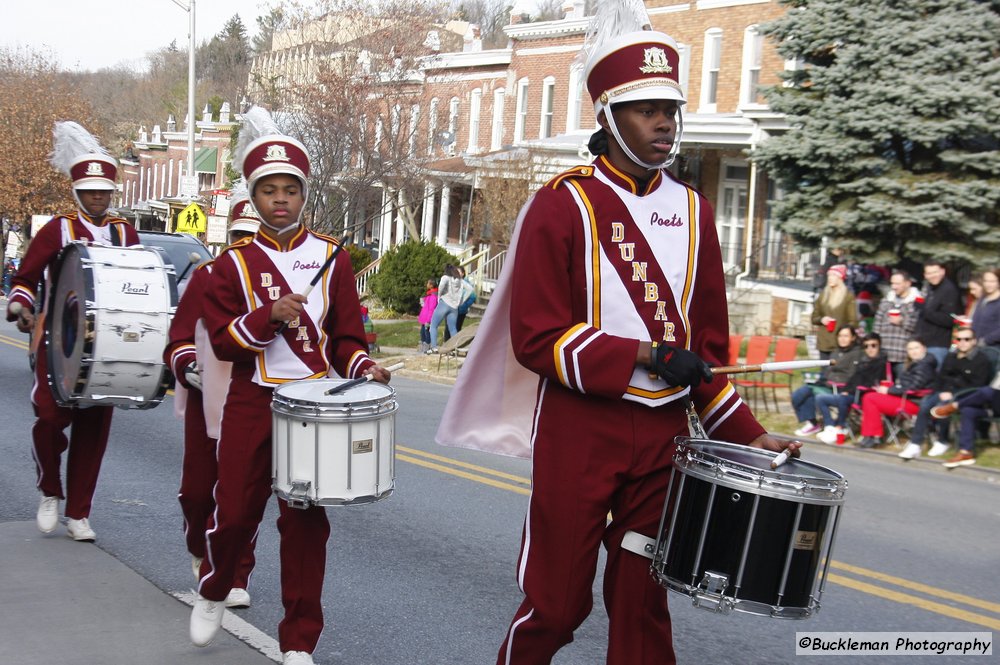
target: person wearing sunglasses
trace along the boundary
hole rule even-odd
[[[880,445],[884,430],[883,416],[893,416],[901,411],[914,417],[920,409],[913,393],[930,388],[937,372],[937,361],[928,351],[927,345],[919,338],[912,338],[907,345],[907,359],[905,369],[896,376],[895,383],[889,385],[888,381],[864,395],[861,401],[862,415],[860,447],[868,449]]]
[[[938,457],[949,451],[949,419],[931,420],[931,410],[940,404],[951,402],[958,394],[986,385],[990,380],[992,373],[992,363],[976,345],[976,335],[970,327],[961,327],[954,337],[955,348],[947,354],[931,386],[932,392],[921,400],[909,441],[898,456],[904,459],[913,459],[920,456],[930,424],[936,432],[928,456]]]

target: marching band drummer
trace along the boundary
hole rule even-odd
[[[196,269],[178,305],[169,330],[169,341],[164,353],[164,362],[168,364],[177,380],[174,402],[176,413],[184,420],[184,450],[178,499],[182,509],[186,544],[192,559],[192,569],[196,578],[200,579],[200,567],[206,553],[205,534],[216,503],[212,494],[217,478],[216,443],[218,438],[222,407],[231,371],[231,363],[219,361],[211,347],[204,324],[204,297],[214,265],[209,260]],[[259,219],[251,204],[245,182],[241,178],[233,188],[231,198],[229,236],[230,245],[257,234]],[[256,531],[237,567],[233,585],[225,600],[226,608],[250,607],[249,581],[255,562],[254,552],[257,536]]]
[[[596,161],[554,177],[528,201],[521,213],[505,271],[438,430],[438,442],[533,457],[532,484],[516,578],[525,596],[499,649],[498,665],[546,664],[567,643],[592,609],[592,586],[602,542],[607,551],[603,598],[610,620],[607,663],[621,665],[675,663],[666,592],[651,575],[649,559],[622,547],[629,530],[655,541],[665,498],[676,436],[688,433],[685,398],[693,400],[706,431],[713,438],[777,451],[786,446],[767,434],[724,376],[712,377],[709,365],[727,360],[728,320],[721,256],[712,210],[703,195],[666,171],[680,143],[679,120],[684,97],[678,81],[679,53],[672,37],[640,28],[649,22],[642,11],[623,35],[599,35],[587,55],[586,80],[600,128],[589,144]],[[593,26],[623,25],[608,13],[623,9],[610,2],[600,4]]]
[[[243,173],[262,225],[256,237],[227,248],[215,262],[206,297],[206,325],[217,357],[233,363],[217,449],[218,479],[215,488],[216,509],[207,532],[207,556],[202,565],[199,594],[191,614],[190,635],[194,645],[206,646],[218,631],[224,611],[223,602],[232,587],[238,562],[258,526],[271,491],[271,405],[273,389],[287,381],[325,377],[332,371],[346,379],[369,375],[386,384],[391,374],[369,358],[352,268],[348,254],[339,253],[308,299],[300,294],[337,246],[332,239],[308,231],[302,223],[310,164],[304,145],[280,133],[267,112],[255,106],[244,115],[233,166]],[[321,599],[330,526],[323,507],[294,508],[278,498],[282,597],[285,613],[278,630],[284,664],[309,665],[323,626]]]
[[[35,329],[42,335],[45,327],[36,323],[34,313],[37,286],[43,278],[49,280],[49,273],[63,247],[76,240],[119,246],[137,245],[140,241],[137,232],[126,220],[109,214],[112,194],[116,189],[117,163],[89,132],[77,123],[67,121],[54,123],[54,148],[49,160],[57,170],[69,176],[78,210],[55,216],[40,229],[31,242],[14,279],[7,310],[7,321],[15,321],[22,333]],[[59,522],[59,501],[65,499],[65,516],[68,535],[78,541],[94,541],[96,536],[89,523],[92,501],[108,439],[112,417],[113,406],[63,407],[56,403],[47,380],[48,358],[44,351],[37,353],[31,399],[37,419],[32,429],[33,449],[38,487],[42,494],[36,518],[39,531],[50,534]],[[61,455],[68,449],[65,493],[60,476]],[[41,325],[48,304],[42,302]],[[68,425],[71,429],[69,440],[63,432]]]

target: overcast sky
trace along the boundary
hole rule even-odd
[[[75,70],[94,70],[123,63],[142,65],[148,52],[167,45],[175,39],[179,47],[184,48],[188,42],[189,13],[170,0],[13,0],[4,2],[0,16],[0,43],[5,47],[26,46],[50,52],[65,68]],[[265,0],[196,0],[196,39],[199,44],[215,35],[234,14],[239,14],[250,36],[256,34],[256,17],[270,4]]]
[[[123,63],[144,66],[146,53],[171,44],[174,39],[183,50],[188,42],[189,14],[172,0],[5,0],[0,15],[0,43],[3,47],[28,46],[51,53],[64,68],[74,70],[95,70]],[[277,4],[276,0],[196,0],[196,39],[199,44],[215,35],[234,14],[239,14],[251,38],[256,32],[256,18]],[[530,0],[517,0],[513,5],[530,9],[535,3]]]

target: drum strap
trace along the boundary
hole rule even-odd
[[[654,555],[656,540],[633,531],[627,531],[623,538],[621,548],[652,560]]]

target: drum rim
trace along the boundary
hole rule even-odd
[[[700,450],[690,443],[701,441],[746,453],[775,457],[777,453],[713,439],[681,436],[676,439],[677,447],[672,463],[679,473],[714,484],[772,498],[816,505],[839,505],[844,503],[848,482],[842,474],[822,465],[801,459],[798,463],[819,468],[833,475],[827,478],[794,474],[777,470],[756,468]],[[722,464],[716,463],[715,468],[728,470],[730,475],[721,475],[718,471],[710,473],[689,462],[686,450],[690,451],[696,458],[708,461],[706,457],[721,460]],[[745,473],[744,477],[732,475],[738,471]]]
[[[331,377],[322,377],[311,379],[300,379],[282,383],[273,390],[273,402],[280,402],[284,404],[298,404],[331,407],[337,407],[346,405],[379,404],[395,399],[396,392],[392,386],[378,382],[370,382],[363,385],[367,388],[388,391],[384,396],[360,400],[336,402],[320,402],[299,397],[294,397],[284,394],[284,391],[307,385],[311,387],[323,384],[332,387],[346,383],[352,379],[347,379]]]

